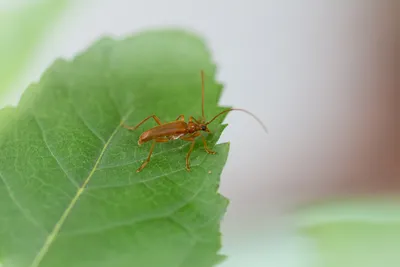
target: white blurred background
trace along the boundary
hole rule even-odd
[[[221,193],[230,199],[230,205],[223,223],[223,252],[230,257],[220,267],[252,266],[280,266],[288,267],[309,266],[313,259],[306,256],[314,248],[311,242],[295,234],[290,214],[297,206],[318,200],[347,195],[398,192],[400,188],[399,150],[400,144],[400,93],[396,79],[400,76],[395,56],[399,54],[399,3],[395,0],[313,0],[291,1],[253,0],[242,1],[214,0],[193,1],[185,0],[156,0],[140,1],[118,0],[73,1],[55,24],[48,28],[21,78],[11,85],[12,91],[1,104],[16,104],[20,95],[29,83],[38,79],[43,71],[58,57],[72,57],[103,35],[123,35],[152,27],[167,26],[179,26],[194,30],[206,38],[218,67],[218,80],[226,84],[220,104],[250,109],[266,123],[270,133],[266,135],[253,119],[241,113],[231,113],[227,119],[229,125],[219,142],[231,141],[230,155],[222,176]],[[29,1],[1,1],[0,9],[12,9]]]

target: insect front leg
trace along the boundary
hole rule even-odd
[[[195,132],[195,133],[187,135],[181,136],[180,139],[184,141],[191,141],[195,140],[195,138],[201,135],[199,132]]]
[[[149,116],[143,120],[135,126],[128,126],[124,124],[122,124],[123,127],[129,130],[135,130],[141,125],[148,120],[148,119],[153,118],[158,125],[162,125],[162,123],[159,118],[155,115],[150,115],[152,116]]]
[[[209,154],[216,154],[216,152],[209,149],[207,145],[205,137],[202,135],[202,139],[204,146],[205,151]]]
[[[194,137],[195,138],[201,135],[203,144],[204,146],[205,151],[209,154],[216,154],[216,152],[209,149],[204,136],[198,133],[195,133],[195,134],[188,136],[184,136],[179,139],[186,141],[192,141]]]
[[[188,136],[183,136],[179,139],[186,141],[190,141],[191,143],[191,145],[187,154],[186,159],[186,167],[187,171],[190,171],[190,156],[193,150],[195,143],[196,138],[200,135],[202,134],[198,132],[195,133]]]

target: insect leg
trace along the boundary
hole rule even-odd
[[[216,154],[216,152],[209,149],[208,147],[205,139],[204,136],[202,136],[200,132],[196,132],[196,133],[186,136],[181,137],[180,139],[186,141],[191,141],[192,143],[187,154],[186,159],[186,168],[189,172],[190,171],[190,167],[189,158],[194,147],[196,138],[201,135],[204,146],[205,149],[207,153],[212,154]]]
[[[159,137],[161,138],[158,138],[154,139],[151,147],[150,150],[148,157],[142,164],[137,171],[138,172],[139,172],[147,165],[150,160],[155,144],[156,143],[162,143],[171,141],[167,138]]]
[[[202,135],[202,139],[204,146],[205,151],[209,154],[216,154],[216,152],[209,149],[207,145],[205,137]]]
[[[128,126],[124,124],[122,124],[123,127],[130,130],[135,130],[141,125],[148,120],[148,119],[153,118],[158,125],[162,125],[162,123],[159,118],[155,115],[150,115],[152,116],[149,116],[140,122],[140,123],[133,127],[134,126]]]
[[[150,160],[152,153],[154,149],[155,143],[156,145],[156,140],[153,140],[149,153],[147,158],[137,170],[136,172],[140,172],[148,163]]]
[[[176,120],[177,121],[184,121],[185,119],[184,120],[184,115],[179,115]]]
[[[191,134],[180,137],[181,140],[186,141],[192,141],[197,137],[201,135],[201,133],[197,132],[192,134]]]
[[[197,132],[192,134],[180,137],[181,140],[188,141],[192,142],[186,157],[186,167],[187,171],[190,171],[190,167],[189,158],[191,153],[193,149],[195,144],[195,139],[202,133]]]
[[[193,121],[197,123],[198,124],[200,124],[200,122],[196,120],[193,116],[190,116],[189,118],[189,122],[193,122]]]
[[[187,171],[190,171],[190,167],[189,158],[191,153],[193,149],[195,144],[195,140],[192,141],[192,142],[189,150],[186,157],[186,167]]]

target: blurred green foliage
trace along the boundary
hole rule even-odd
[[[301,220],[302,224],[301,228],[314,243],[315,247],[314,255],[317,257],[314,267],[352,267],[356,266],[369,267],[376,267],[380,266],[391,267],[400,266],[400,256],[399,252],[400,244],[400,199],[395,197],[391,198],[387,197],[372,199],[368,198],[364,199],[338,200],[309,207],[301,212]]]
[[[0,33],[2,40],[0,44],[0,98],[10,90],[10,86],[18,77],[22,72],[28,61],[32,57],[35,47],[44,35],[47,29],[49,29],[57,19],[70,1],[71,0],[38,0],[36,1],[30,1],[15,8],[0,10]]]

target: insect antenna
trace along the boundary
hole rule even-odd
[[[201,70],[201,74],[202,86],[202,121],[205,121],[204,106],[204,72],[205,71]]]
[[[257,120],[257,121],[263,128],[266,133],[268,133],[268,132],[266,127],[260,119],[250,112],[246,110],[237,108],[229,108],[231,109],[227,109],[221,112],[216,115],[208,122],[207,121],[206,125],[210,124],[213,121],[218,117],[223,114],[232,111],[242,111],[253,117],[253,118]]]

